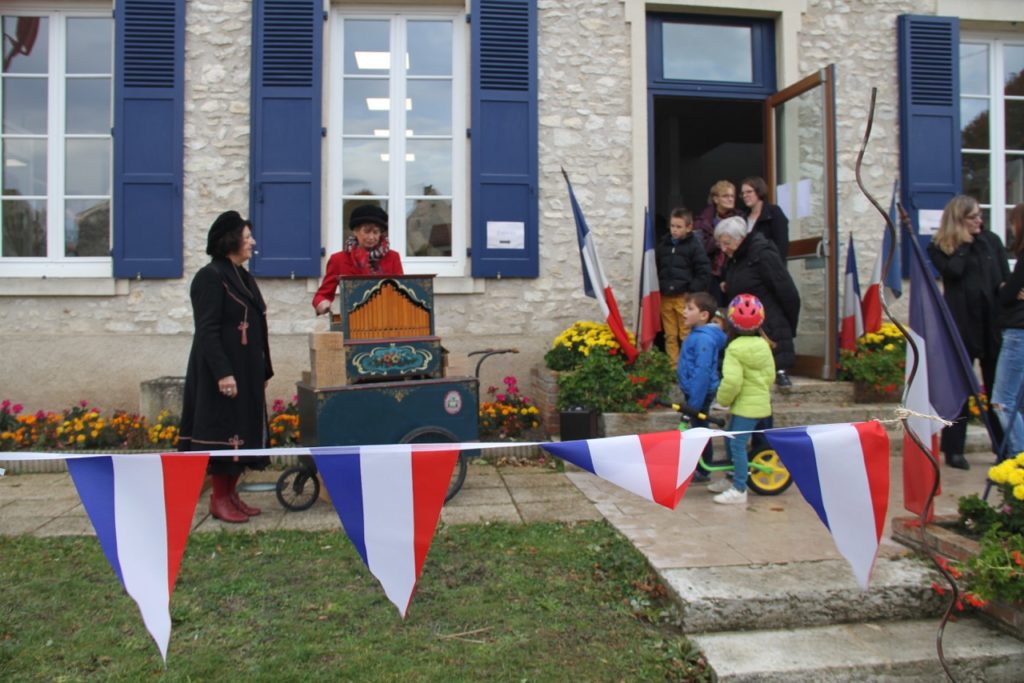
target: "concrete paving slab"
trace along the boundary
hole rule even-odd
[[[524,522],[571,522],[592,520],[596,521],[602,518],[595,508],[591,514],[581,513],[579,504],[575,501],[547,501],[534,503],[518,504],[518,510]]]
[[[736,681],[764,683],[810,681],[898,680],[902,682],[932,682],[946,679],[936,655],[934,639],[936,626],[934,619],[837,625],[785,631],[750,631],[692,635],[691,639],[708,656],[721,682]],[[944,652],[960,681],[1018,682],[1024,666],[1024,643],[989,629],[972,618],[963,618],[947,625]]]
[[[94,536],[95,534],[93,527],[87,516],[79,516],[61,516],[55,517],[33,531],[33,535],[40,537],[63,536]]]
[[[471,524],[491,522],[522,523],[523,519],[518,509],[510,502],[505,504],[473,505],[466,505],[455,507],[446,506],[442,510],[441,519],[443,523],[452,525],[463,524]]]

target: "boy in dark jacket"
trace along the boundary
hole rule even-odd
[[[694,228],[692,212],[684,208],[675,208],[670,214],[670,233],[661,240],[656,249],[657,266],[661,296],[661,317],[666,351],[673,364],[677,363],[681,344],[688,334],[689,329],[683,319],[688,294],[706,290],[711,274],[710,264],[702,244],[693,233]]]

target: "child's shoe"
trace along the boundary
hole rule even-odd
[[[707,490],[713,493],[722,493],[732,488],[732,482],[728,479],[724,478],[711,483],[707,488]]]
[[[747,491],[740,491],[733,487],[732,487],[724,492],[713,497],[713,502],[726,505],[739,505],[746,504],[747,500]]]
[[[692,483],[705,483],[710,481],[710,475],[702,470],[698,467],[694,472],[692,478]]]

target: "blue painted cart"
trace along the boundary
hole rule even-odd
[[[339,284],[340,314],[333,316],[332,331],[341,333],[345,340],[330,359],[320,359],[344,367],[333,375],[344,380],[323,387],[311,380],[297,383],[302,443],[306,446],[465,442],[478,440],[479,383],[476,377],[445,377],[444,351],[434,333],[432,276],[400,276],[383,278],[369,277],[342,278]],[[284,507],[294,510],[308,509],[319,496],[320,484],[312,458],[304,458],[299,465],[284,470],[276,485],[278,499]],[[465,480],[468,458],[479,453],[470,450],[459,457],[446,500],[455,495]]]

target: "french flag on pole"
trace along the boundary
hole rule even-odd
[[[863,297],[863,323],[865,332],[876,332],[881,328],[882,322],[881,289],[884,283],[897,299],[902,295],[902,280],[899,254],[897,250],[889,264],[889,271],[885,275],[883,284],[883,265],[888,258],[888,254],[893,247],[889,229],[885,225],[882,247],[874,264],[870,280]],[[889,218],[896,227],[900,225],[897,209],[896,199],[899,193],[898,178],[894,183],[889,210]]]
[[[584,293],[589,297],[597,299],[607,323],[614,334],[629,362],[633,361],[639,353],[630,341],[622,320],[612,289],[605,275],[599,259],[596,244],[574,194],[572,186],[566,173],[563,168],[562,173],[566,181],[574,217],[583,267]]]
[[[645,209],[644,252],[641,267],[641,285],[637,337],[639,348],[645,351],[650,349],[657,334],[661,329],[660,309],[661,305],[660,286],[658,277],[655,250],[654,230],[649,211]]]
[[[576,465],[630,492],[673,510],[682,498],[702,452],[709,438],[723,432],[702,428],[695,428],[682,432],[678,430],[625,436],[539,444],[543,448],[559,458]]]
[[[851,351],[856,350],[856,340],[864,334],[865,328],[862,313],[857,269],[853,237],[851,232],[848,246],[843,299],[843,316],[841,321],[840,342],[840,349]]]
[[[127,592],[137,603],[147,629],[155,641],[165,662],[171,630],[169,604],[205,475],[208,458],[202,454],[147,454],[115,457],[103,456],[67,460],[67,466],[104,553]]]
[[[956,326],[932,276],[930,263],[915,235],[908,233],[903,241],[910,248],[909,271],[910,278],[909,333],[919,352],[917,371],[912,382],[910,376],[913,365],[913,347],[907,344],[906,374],[909,387],[905,404],[908,409],[926,415],[937,415],[947,420],[957,420],[969,395],[978,396],[979,386]],[[936,484],[936,467],[909,435],[905,434],[903,455],[904,507],[909,511],[919,515],[923,513],[932,489]],[[938,456],[938,433],[943,425],[933,420],[913,416],[907,419],[909,427],[930,450],[933,458]],[[931,519],[933,511],[929,505],[925,520]]]
[[[459,451],[450,444],[400,444],[356,447],[323,447],[311,449],[322,479],[348,536],[370,571],[380,582],[387,596],[405,618],[433,538]]]
[[[866,590],[879,546],[888,507],[890,447],[884,427],[877,421],[868,422],[824,425],[768,430],[764,434],[791,474],[800,492],[829,530],[840,553],[850,564],[861,588]]]

